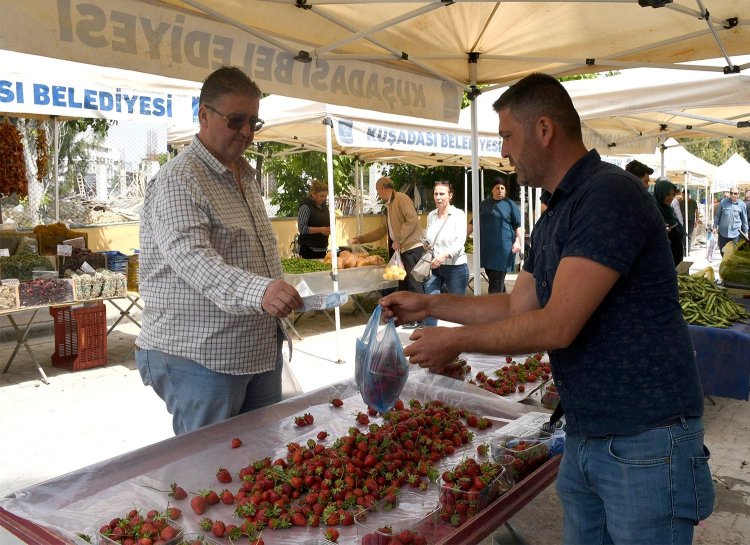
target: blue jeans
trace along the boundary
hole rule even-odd
[[[279,349],[275,369],[264,373],[244,375],[233,375],[214,372],[190,359],[171,355],[160,351],[139,349],[135,351],[137,365],[144,384],[149,385],[166,404],[169,413],[173,415],[173,431],[178,435],[281,401],[282,397],[282,380],[283,358],[281,352],[281,344],[283,337],[279,332]]]
[[[564,543],[570,545],[590,544],[675,545],[692,543],[694,526],[713,512],[714,488],[708,463],[709,453],[703,443],[704,430],[701,418],[689,418],[672,425],[657,428],[631,436],[586,437],[567,435],[556,487],[564,509]]]
[[[424,292],[427,294],[439,294],[441,291],[454,294],[465,295],[468,282],[468,264],[461,264],[459,265],[442,265],[432,270],[430,278],[424,281]],[[427,317],[424,321],[424,326],[435,326],[437,323],[437,319],[432,317]]]

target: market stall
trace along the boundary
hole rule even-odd
[[[331,435],[320,444],[330,448],[336,436],[344,436],[353,425],[366,434],[368,427],[355,422],[355,414],[366,409],[353,383],[349,380],[177,437],[150,446],[19,491],[0,500],[0,523],[29,543],[83,543],[78,533],[94,534],[101,523],[134,507],[165,509],[170,483],[177,483],[192,494],[203,489],[237,488],[236,484],[217,484],[217,466],[228,468],[233,475],[252,460],[283,458],[289,453],[287,445],[294,442],[303,445],[324,429]],[[440,462],[440,467],[451,467],[468,455],[475,453],[477,445],[501,434],[503,425],[521,419],[530,423],[546,419],[546,415],[445,377],[430,377],[416,369],[402,393],[402,399],[435,400],[478,413],[493,423],[491,428],[473,431],[477,436]],[[449,525],[442,529],[441,543],[477,543],[554,480],[559,460],[553,458],[520,481],[478,516],[456,529]],[[264,542],[271,544],[298,544],[307,539],[322,538],[325,525],[313,528],[303,527],[263,531]],[[183,510],[179,522],[188,533],[202,533],[198,526],[200,517],[193,514],[186,500],[171,500],[171,504]],[[232,522],[235,506],[219,504],[207,510],[205,516]],[[356,525],[337,526],[341,534],[338,543],[353,545],[358,542]],[[308,412],[314,419],[314,424],[305,428],[295,425],[293,416]],[[437,505],[437,492],[433,485],[423,492]],[[371,424],[384,425],[384,418],[371,416]],[[234,437],[245,440],[241,446],[233,448],[231,444]],[[329,402],[334,398],[341,398],[343,406],[338,408]]]
[[[749,400],[750,380],[750,325],[740,322],[727,329],[722,329],[692,325],[688,325],[694,348],[704,394],[710,396],[717,396],[743,400]],[[750,312],[750,299],[737,299],[746,309]]]

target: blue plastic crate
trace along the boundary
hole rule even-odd
[[[98,252],[107,256],[107,269],[108,269],[114,272],[126,273],[126,269],[129,257],[126,255],[118,251],[105,251],[103,252]]]

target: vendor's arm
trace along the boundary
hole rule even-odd
[[[455,328],[427,328],[416,331],[410,336],[414,342],[405,348],[404,353],[410,357],[410,361],[425,367],[440,367],[452,361],[462,352],[471,352],[501,354],[520,354],[564,348],[572,343],[619,278],[620,272],[584,257],[566,257],[560,262],[550,300],[545,307],[529,309],[530,295],[534,295],[533,277],[527,272],[521,273],[511,295],[506,296],[507,306],[503,313],[513,318]],[[439,315],[445,313],[445,308],[442,302],[434,307],[428,304],[430,315]],[[520,287],[521,291],[516,307],[512,305],[513,296]],[[485,298],[500,303],[504,300],[498,296]],[[586,278],[587,282],[580,282],[580,278]],[[475,312],[482,311],[474,307]],[[497,316],[497,310],[491,316]]]
[[[256,314],[265,311],[282,318],[301,305],[301,299],[295,289],[281,280],[265,277],[227,263],[221,255],[211,246],[211,221],[206,211],[209,205],[195,183],[193,187],[189,181],[175,176],[169,176],[152,185],[152,190],[159,192],[151,212],[150,224],[159,228],[153,229],[153,236],[166,261],[178,276],[198,292],[226,312],[234,314]]]
[[[515,231],[515,238],[514,242],[512,246],[512,253],[520,253],[522,248],[522,232],[519,226]]]

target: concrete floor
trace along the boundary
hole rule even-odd
[[[0,496],[73,470],[167,438],[172,435],[171,420],[162,403],[149,388],[143,386],[134,362],[132,348],[138,329],[132,323],[121,323],[108,339],[109,362],[105,367],[73,372],[51,366],[49,358],[54,349],[52,336],[35,337],[30,343],[49,378],[49,385],[43,384],[34,364],[23,349],[7,373],[0,376],[0,428],[4,438],[0,458]],[[712,452],[711,465],[717,492],[717,499],[714,514],[697,528],[695,543],[714,545],[748,544],[750,533],[750,406],[747,402],[717,398],[706,404],[706,442]],[[303,315],[296,325],[302,339],[295,342],[294,353],[285,387],[288,396],[296,389],[308,391],[353,375],[354,339],[362,334],[367,317],[348,304],[341,311],[342,332],[337,338],[331,322],[322,314]],[[512,526],[528,543],[553,544],[562,542],[562,508],[552,486],[512,519]],[[483,545],[521,542],[505,529],[499,529],[496,535],[486,540]],[[0,361],[5,362],[15,346],[15,342],[0,344]],[[0,545],[18,542],[0,531]],[[111,322],[118,314],[110,308],[107,314]],[[406,342],[408,332],[401,335]]]

